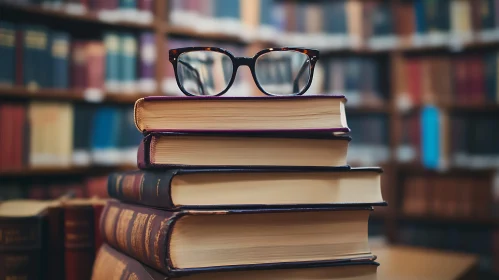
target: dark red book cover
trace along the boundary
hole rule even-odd
[[[85,51],[86,63],[86,77],[87,79],[85,84],[87,88],[98,89],[103,89],[105,81],[105,48],[102,42],[95,41],[91,41],[86,43]]]
[[[467,68],[468,66],[463,58],[457,58],[453,61],[454,65],[454,81],[456,86],[455,89],[455,102],[458,104],[465,104],[467,103],[470,90],[469,86],[468,79],[469,74]]]
[[[103,243],[103,241],[100,229],[100,218],[102,214],[105,204],[103,203],[94,203],[93,205],[92,203],[94,215],[94,242],[95,253],[96,255]]]
[[[485,67],[484,62],[481,56],[475,56],[470,59],[470,66],[469,64],[471,75],[470,81],[471,87],[471,93],[472,97],[471,99],[474,104],[485,104]]]
[[[94,211],[92,205],[88,204],[83,204],[81,205],[75,204],[64,205],[64,236],[65,258],[65,279],[70,280],[87,280],[91,278],[91,273],[95,255],[94,242]]]
[[[406,71],[409,95],[410,95],[413,105],[420,105],[421,101],[422,93],[422,88],[421,61],[417,59],[408,59],[406,62]]]

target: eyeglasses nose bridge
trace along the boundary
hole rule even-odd
[[[246,57],[239,57],[235,59],[236,61],[236,66],[239,67],[239,66],[246,65],[246,66],[251,67],[252,63],[252,58]]]

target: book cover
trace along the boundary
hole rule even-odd
[[[121,252],[171,277],[197,272],[208,271],[228,271],[240,269],[252,269],[268,267],[270,265],[278,265],[282,267],[291,267],[301,264],[312,262],[306,261],[303,257],[293,258],[288,261],[260,261],[250,264],[225,265],[224,261],[218,263],[219,265],[211,266],[179,267],[176,263],[176,259],[172,257],[172,244],[171,239],[173,230],[184,217],[194,217],[201,215],[208,217],[224,218],[234,215],[256,215],[263,214],[276,215],[285,219],[291,215],[308,215],[319,210],[312,208],[275,209],[231,210],[193,211],[185,211],[173,212],[127,204],[112,200],[108,202],[101,217],[100,227],[104,242]],[[372,211],[372,207],[338,207],[334,208],[321,209],[320,212],[329,216],[335,216],[343,213],[353,217],[362,216],[362,220]],[[317,260],[314,262],[339,262],[353,259],[374,260],[375,256],[367,252],[343,258],[339,255],[335,258],[330,256],[327,260]],[[365,236],[367,243],[367,229],[366,227]],[[278,221],[286,223],[287,219]],[[270,258],[275,260],[277,255]]]

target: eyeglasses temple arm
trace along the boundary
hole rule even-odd
[[[309,59],[305,60],[300,69],[296,77],[293,81],[293,92],[299,93],[299,87],[298,89],[299,84],[298,84],[300,79],[308,65],[310,64],[309,62],[310,60]]]
[[[204,95],[205,95],[204,89],[200,76],[199,71],[193,67],[188,63],[184,61],[179,59],[178,62],[185,66],[185,67],[191,71],[195,74],[196,81],[198,85],[198,86],[201,90],[201,94]]]

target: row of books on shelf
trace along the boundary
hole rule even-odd
[[[499,197],[495,194],[494,185],[491,176],[481,176],[480,178],[466,177],[459,177],[447,175],[441,175],[437,176],[409,176],[405,178],[403,183],[402,206],[402,213],[409,216],[421,217],[450,218],[491,219],[499,216]]]
[[[65,196],[75,198],[91,198],[95,197],[102,198],[107,198],[107,176],[89,176],[79,179],[60,179],[38,180],[10,182],[6,180],[0,184],[0,201],[4,201],[16,199],[30,199],[45,200],[54,199]]]
[[[353,139],[350,144],[347,156],[347,162],[358,164],[366,166],[382,164],[388,162],[390,157],[389,139],[389,131],[388,127],[389,123],[388,117],[384,114],[377,113],[375,114],[349,114],[348,119],[348,125],[351,130],[350,134]]]
[[[387,89],[383,90],[383,86],[382,81],[385,77],[379,74],[384,71],[384,66],[380,60],[372,57],[358,56],[333,56],[329,57],[324,57],[319,60],[314,70],[314,77],[312,89],[309,94],[327,93],[330,94],[342,94],[346,96],[348,100],[346,106],[351,107],[355,107],[367,105],[372,106],[384,106],[384,101],[388,99],[386,95]]]
[[[490,0],[480,1],[476,4],[466,0],[448,0],[438,1],[422,0],[391,3],[380,1],[343,0],[337,1],[298,1],[262,0],[250,3],[257,9],[250,7],[244,0],[237,1],[219,0],[200,1],[190,0],[185,1],[177,0],[170,2],[169,20],[172,25],[191,28],[200,32],[208,32],[212,30],[242,37],[245,41],[254,39],[275,41],[284,45],[301,45],[307,41],[307,46],[325,49],[333,48],[368,47],[374,49],[389,49],[407,45],[423,46],[447,45],[452,48],[458,48],[471,40],[490,41],[499,41],[498,28],[499,28],[498,1]],[[256,23],[246,19],[257,19]]]
[[[0,220],[3,226],[2,236],[4,241],[0,247],[4,251],[2,267],[4,275],[15,277],[22,274],[25,279],[91,279],[92,269],[95,257],[103,242],[99,224],[107,199],[93,198],[81,198],[61,197],[53,200],[14,200],[2,202],[0,206]],[[22,213],[19,213],[19,209],[23,209]]]
[[[426,56],[408,57],[398,60],[394,69],[396,78],[395,82],[397,89],[397,105],[402,111],[415,106],[428,103],[448,105],[452,104],[461,105],[474,105],[495,104],[499,103],[499,88],[498,83],[499,63],[499,53],[495,51],[485,51],[485,52],[454,56]]]
[[[105,32],[100,39],[82,40],[74,38],[68,33],[50,29],[40,25],[20,25],[8,22],[0,22],[0,57],[3,62],[0,66],[0,85],[13,85],[24,86],[30,89],[46,88],[57,89],[70,89],[86,90],[91,92],[130,93],[140,92],[151,93],[156,90],[155,73],[155,60],[156,55],[154,33],[144,32],[138,36],[128,32]]]
[[[137,145],[142,137],[135,127],[133,120],[133,108],[113,106],[100,106],[96,108],[88,105],[50,102],[30,102],[29,104],[3,103],[0,106],[1,121],[0,126],[3,132],[0,137],[0,147],[2,155],[0,159],[0,170],[6,171],[13,170],[21,170],[26,168],[63,167],[97,165],[114,165],[128,163],[136,163],[136,157]]]
[[[450,167],[457,167],[471,169],[487,169],[499,167],[499,151],[496,144],[499,139],[499,134],[492,129],[499,125],[496,113],[454,114],[448,115],[441,112],[440,108],[427,106],[422,111],[404,116],[401,126],[401,144],[397,150],[397,157],[399,161],[404,162],[418,161],[428,168],[444,169]]]
[[[401,225],[397,237],[399,243],[410,246],[424,247],[452,251],[474,253],[479,255],[479,269],[482,271],[499,274],[499,230],[484,230],[480,228],[457,226],[449,226],[410,223]]]
[[[128,0],[124,1],[114,0],[106,0],[92,1],[78,0],[74,1],[70,0],[6,0],[2,1],[12,5],[21,5],[35,7],[63,12],[72,15],[95,15],[99,20],[110,22],[130,22],[146,24],[152,23],[154,19],[154,0]]]

